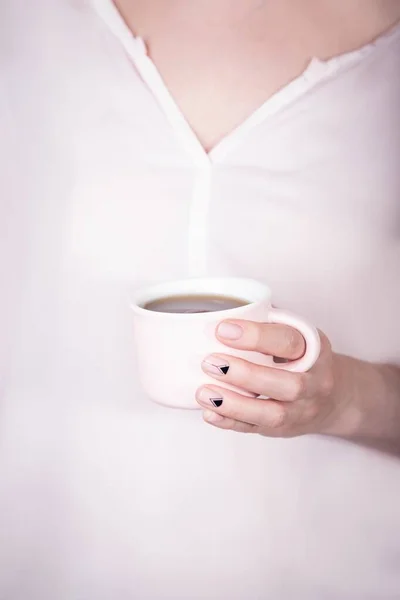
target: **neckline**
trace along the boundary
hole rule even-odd
[[[139,71],[146,84],[168,119],[172,128],[195,159],[196,163],[205,166],[221,161],[251,130],[299,98],[321,81],[337,75],[337,73],[365,60],[378,50],[388,46],[400,36],[400,21],[368,43],[355,50],[343,53],[326,60],[313,57],[301,74],[293,79],[269,97],[209,150],[204,147],[173,96],[154,62],[148,55],[145,42],[140,36],[136,36],[126,22],[113,0],[89,0],[107,27],[121,43]]]

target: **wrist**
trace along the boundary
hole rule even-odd
[[[333,358],[333,368],[335,384],[331,395],[332,410],[321,431],[322,434],[335,437],[350,438],[355,436],[363,429],[365,416],[364,409],[360,400],[362,393],[360,389],[360,384],[365,378],[365,369],[364,364],[357,360],[346,356],[335,354]]]
[[[332,419],[323,433],[365,445],[391,451],[396,447],[396,453],[400,446],[400,369],[389,365],[369,363],[337,354],[334,359],[334,365],[336,381],[333,397],[333,406]]]
[[[341,355],[334,355],[334,376],[335,384],[332,394],[332,415],[324,433],[337,437],[352,438],[372,434],[371,428],[376,420],[376,413],[380,412],[382,408],[381,399],[384,394],[384,377],[382,371],[382,366]]]

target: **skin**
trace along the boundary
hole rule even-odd
[[[276,92],[302,73],[313,57],[325,60],[337,55],[354,50],[368,43],[392,27],[400,18],[400,0],[140,0],[114,0],[130,29],[144,39],[149,54],[186,119],[206,150],[210,150]]]
[[[206,356],[202,366],[205,372],[215,378],[217,384],[200,388],[197,393],[197,401],[204,410],[204,420],[215,427],[246,433],[256,433],[270,437],[292,437],[308,434],[322,434],[339,437],[400,456],[400,369],[395,366],[369,363],[334,353],[327,337],[320,331],[322,349],[318,361],[308,373],[295,373],[261,366],[224,354]],[[282,358],[293,360],[302,357],[306,345],[300,333],[286,326],[256,323],[248,321],[233,321],[228,323],[238,326],[241,334],[237,340],[227,339],[221,334],[225,331],[220,325],[216,333],[218,339],[228,347],[255,351]],[[230,391],[223,387],[225,382],[267,399],[256,397],[252,398]],[[209,370],[212,364],[229,365],[228,373],[215,374],[214,369]],[[213,406],[209,399],[218,397],[224,400],[220,407]]]
[[[393,0],[167,0],[115,0],[118,9],[133,33],[144,38],[149,54],[186,119],[206,150],[210,150],[276,92],[302,73],[313,56],[325,60],[368,44],[400,21],[400,1]],[[227,347],[227,355],[205,358],[204,369],[214,361],[224,361],[230,365],[228,373],[215,375],[215,388],[198,390],[197,399],[203,408],[205,421],[216,427],[277,437],[291,437],[306,434],[323,434],[338,437],[400,455],[400,369],[395,366],[368,363],[334,353],[325,334],[321,333],[322,351],[319,360],[308,374],[295,374],[250,364],[229,356],[229,347],[254,350],[286,359],[297,359],[304,351],[304,339],[291,328],[275,325],[240,323],[243,333],[239,340],[228,340],[216,334]],[[223,388],[224,383],[233,384],[256,395],[274,398],[268,400],[235,394]],[[223,397],[223,404],[216,408],[208,398]]]

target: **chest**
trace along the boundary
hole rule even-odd
[[[375,295],[369,306],[384,307],[380,314],[396,314],[400,299],[393,291],[399,265],[399,180],[397,171],[400,142],[396,122],[400,97],[398,82],[398,41],[391,47],[384,45],[355,64],[327,78],[308,83],[302,94],[243,134],[235,135],[225,153],[216,152],[208,162],[208,180],[169,121],[162,107],[124,51],[121,41],[90,12],[86,23],[80,14],[68,31],[63,21],[51,23],[52,46],[37,46],[36,39],[49,43],[41,29],[22,59],[27,64],[9,80],[7,95],[13,116],[5,140],[15,172],[10,178],[15,218],[6,240],[14,240],[24,273],[33,273],[32,286],[38,313],[45,306],[64,307],[70,318],[61,320],[77,339],[85,326],[87,307],[97,306],[98,322],[93,323],[93,337],[104,330],[104,314],[117,315],[128,303],[128,286],[195,274],[238,275],[268,280],[275,291],[276,302],[307,316],[328,332],[335,327],[331,301],[344,293],[343,314],[355,316],[371,294],[371,281],[380,273],[381,282],[372,286]],[[337,331],[342,331],[340,310],[336,307]],[[112,339],[117,326],[111,317],[109,333]],[[387,331],[382,328],[382,348],[387,346]],[[353,330],[350,326],[347,350],[352,348]],[[355,311],[349,313],[348,301],[352,301]],[[121,336],[128,328],[121,323]],[[5,246],[4,255],[12,254]]]
[[[313,57],[323,60],[351,51],[368,43],[392,24],[396,15],[378,9],[372,10],[371,2],[367,1],[361,14],[358,2],[350,1],[345,6],[325,0],[318,10],[310,0],[274,2],[251,0],[204,2],[199,3],[176,0],[167,3],[160,0],[139,0],[134,3],[123,0],[116,0],[115,4],[129,29],[144,39],[149,55],[183,114],[204,147],[209,150],[234,129],[273,95],[302,73]]]
[[[126,280],[160,279],[186,274],[189,265],[259,277],[266,271],[291,268],[285,259],[288,252],[299,258],[293,269],[298,272],[298,263],[305,265],[304,277],[309,277],[311,263],[318,274],[323,267],[316,251],[322,238],[328,262],[349,265],[349,257],[358,264],[366,260],[374,247],[382,242],[397,243],[399,228],[399,181],[396,168],[400,142],[395,120],[399,103],[397,36],[390,45],[382,44],[348,68],[306,82],[294,97],[284,92],[272,113],[267,111],[262,119],[224,141],[207,160],[203,151],[200,166],[192,152],[193,135],[182,136],[183,130],[171,122],[156,90],[149,88],[119,39],[91,13],[86,23],[80,17],[67,33],[63,23],[54,22],[54,44],[46,62],[42,60],[42,48],[33,47],[28,55],[33,58],[24,71],[24,94],[31,102],[12,105],[15,123],[29,123],[29,137],[21,126],[21,146],[15,159],[26,190],[20,198],[30,202],[35,198],[35,224],[40,244],[46,234],[79,269]],[[71,50],[70,37],[74,32],[76,44]],[[193,72],[190,77],[196,86],[197,75]],[[16,88],[10,97],[18,97]],[[88,45],[88,31],[93,37]]]

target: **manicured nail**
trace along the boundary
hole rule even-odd
[[[196,399],[198,403],[205,407],[209,406],[213,406],[214,408],[218,408],[222,406],[223,402],[223,397],[218,393],[208,388],[201,388],[196,395]]]
[[[208,356],[202,363],[202,367],[205,372],[213,376],[225,376],[229,372],[230,366],[225,360],[221,359],[217,356]]]
[[[228,340],[236,340],[240,339],[243,333],[243,329],[239,325],[227,322],[222,322],[218,327],[217,331],[219,336]]]

